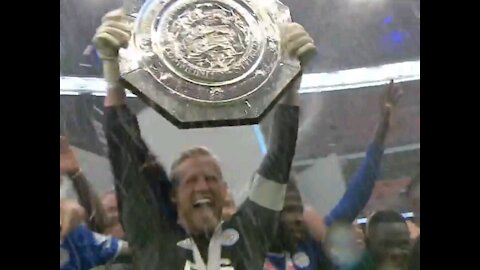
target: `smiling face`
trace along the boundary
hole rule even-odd
[[[367,244],[369,252],[372,254],[378,269],[406,269],[408,260],[408,254],[410,246],[410,235],[407,224],[401,215],[391,210],[377,212],[371,217],[367,226]]]
[[[304,210],[303,203],[300,192],[296,184],[296,180],[293,178],[288,182],[283,208],[280,214],[279,239],[280,237],[284,249],[288,251],[293,251],[299,242],[304,240],[308,233],[304,218]]]
[[[173,198],[174,203],[176,203],[178,212],[183,225],[188,232],[193,235],[198,235],[204,233],[211,234],[220,222],[222,217],[222,210],[227,190],[226,186],[223,180],[221,171],[218,162],[213,156],[206,154],[196,154],[181,161],[176,167],[174,174],[177,180],[177,186]]]
[[[303,204],[300,198],[297,198],[297,196],[288,196],[287,194],[283,209],[281,212],[281,223],[282,221],[290,233],[294,237],[295,241],[301,241],[306,236],[307,232],[306,226],[304,221],[303,212]]]

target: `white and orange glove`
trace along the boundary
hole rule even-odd
[[[280,26],[282,44],[285,49],[289,55],[293,56],[299,59],[303,65],[309,60],[310,60],[316,51],[316,47],[312,38],[306,31],[303,26],[297,23],[288,23]]]
[[[106,14],[102,19],[102,24],[98,27],[95,35],[93,38],[93,42],[103,63],[104,77],[109,84],[116,84],[120,77],[120,73],[118,63],[118,52],[120,48],[127,48],[131,35],[133,24],[133,19],[124,13],[123,9],[116,9]]]

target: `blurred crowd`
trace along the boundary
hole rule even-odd
[[[104,64],[104,74],[109,87],[105,101],[104,127],[108,145],[108,155],[114,177],[114,188],[104,194],[97,194],[86,177],[67,137],[60,136],[60,183],[71,181],[77,196],[77,200],[60,198],[60,269],[126,269],[245,270],[250,269],[281,270],[346,269],[420,269],[420,171],[408,172],[412,179],[406,191],[414,217],[406,219],[402,214],[390,209],[379,210],[368,216],[366,224],[359,224],[357,219],[371,197],[380,170],[384,147],[396,106],[402,95],[402,90],[392,81],[387,85],[379,104],[380,117],[363,161],[348,183],[346,191],[334,207],[324,216],[320,215],[313,206],[306,204],[298,187],[302,180],[290,172],[297,139],[299,106],[298,90],[301,79],[301,73],[287,86],[286,93],[272,112],[274,119],[267,152],[250,182],[250,191],[246,200],[237,205],[223,176],[218,157],[205,147],[195,147],[180,153],[167,172],[163,164],[159,163],[142,138],[136,117],[125,104],[125,91],[118,82],[118,49],[128,44],[130,29],[121,10],[107,13],[93,41]],[[315,48],[313,41],[300,24],[290,23],[282,32],[286,50],[302,62],[308,61],[308,52]],[[318,190],[319,195],[329,190]]]

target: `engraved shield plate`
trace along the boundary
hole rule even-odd
[[[284,54],[281,46],[279,24],[291,21],[288,7],[275,0],[149,0],[142,7],[135,22],[132,38],[128,48],[120,52],[122,77],[128,88],[173,123],[180,128],[205,127],[250,124],[256,124],[280,96],[284,88],[300,70],[299,62]]]

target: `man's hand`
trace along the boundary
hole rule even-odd
[[[381,99],[381,105],[380,103],[382,115],[386,115],[390,114],[393,109],[398,103],[399,99],[403,96],[403,91],[396,85],[395,85],[393,80],[391,80]]]
[[[373,141],[378,145],[384,145],[385,141],[389,128],[391,120],[390,120],[392,111],[398,103],[399,100],[403,94],[402,90],[394,84],[393,80],[391,80],[385,92],[382,96],[380,100],[381,118],[379,122],[375,131],[374,139]]]
[[[104,61],[116,61],[118,56],[118,52],[120,48],[126,48],[130,39],[132,25],[131,20],[122,9],[117,9],[106,14],[102,19],[102,24],[97,30],[93,40],[93,42],[99,54],[100,58]]]
[[[78,161],[76,158],[74,153],[70,146],[67,138],[63,136],[60,136],[60,173],[62,174],[73,175],[77,173],[80,169]]]
[[[104,77],[108,85],[107,94],[104,105],[107,107],[122,105],[126,103],[126,96],[124,88],[120,84],[120,72],[118,60],[118,52],[120,48],[127,48],[131,36],[132,18],[126,15],[122,9],[117,9],[106,14],[102,19],[102,24],[97,30],[93,40],[93,42],[103,62],[103,69]]]
[[[325,223],[324,219],[313,207],[309,205],[305,205],[303,215],[305,223],[311,235],[316,241],[321,242],[325,240],[326,238],[327,229],[327,225]]]
[[[289,23],[280,26],[282,46],[290,56],[298,58],[303,66],[313,57],[316,50],[313,40],[309,34],[305,30],[302,25],[295,23]],[[300,87],[302,76],[301,72],[286,86],[287,90],[284,97],[280,100],[279,104],[284,104],[298,106],[299,102],[298,91]]]
[[[305,65],[308,60],[313,56],[316,51],[316,46],[315,48],[314,42],[310,35],[306,32],[303,26],[297,23],[288,23],[280,27],[281,31],[281,36],[282,44],[289,55],[296,57],[301,61],[302,65]]]
[[[60,239],[61,241],[72,231],[80,225],[85,222],[86,218],[86,213],[84,209],[77,203],[73,201],[67,200],[60,200]]]

